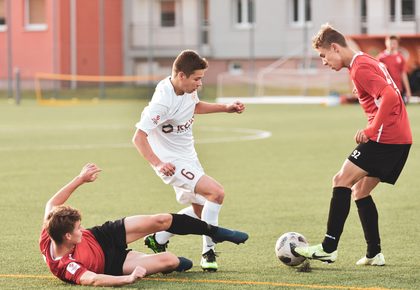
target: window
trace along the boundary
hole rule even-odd
[[[291,5],[290,6],[291,10],[290,13],[291,17],[290,17],[292,24],[301,25],[305,24],[303,23],[311,22],[312,18],[312,13],[311,0],[290,0]]]
[[[176,23],[176,17],[175,13],[176,5],[175,0],[161,0],[161,26],[164,27],[174,27]]]
[[[201,38],[202,44],[209,44],[209,0],[201,0],[201,4],[202,12],[201,10],[202,27],[202,31]]]
[[[0,31],[5,30],[6,26],[6,11],[5,0],[0,0]]]
[[[228,70],[230,74],[235,75],[241,75],[243,72],[242,65],[240,63],[234,62],[230,62],[228,65]]]
[[[403,0],[401,1],[402,11],[402,20],[405,21],[414,21],[415,17],[415,1],[413,0]]]
[[[396,3],[395,3],[396,1],[395,0],[391,0],[390,3],[390,19],[393,23],[395,21],[396,9]]]
[[[248,28],[255,23],[255,5],[254,0],[234,0],[235,12],[235,25],[238,27],[243,27]]]
[[[361,3],[360,9],[361,23],[361,33],[363,34],[367,34],[367,5],[366,1],[368,0],[362,0]]]
[[[415,0],[390,0],[390,19],[392,22],[409,21],[414,21],[415,19]]]
[[[29,30],[44,30],[47,28],[46,19],[46,5],[45,0],[26,0],[25,3],[25,17],[26,29]]]

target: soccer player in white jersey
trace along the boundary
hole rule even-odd
[[[231,104],[221,104],[204,102],[199,100],[197,91],[202,85],[202,80],[208,67],[208,61],[191,50],[185,50],[178,55],[173,64],[172,75],[159,82],[148,106],[143,110],[140,121],[136,125],[137,129],[133,138],[133,143],[142,156],[150,163],[152,167],[165,184],[172,185],[175,191],[177,202],[190,205],[179,212],[200,219],[212,225],[217,225],[219,213],[223,202],[225,193],[222,185],[211,177],[205,174],[195,151],[192,130],[195,114],[201,114],[221,112],[234,113],[242,113],[245,109],[244,105],[238,101]],[[217,271],[218,266],[216,261],[215,244],[209,237],[203,235],[203,247],[201,263],[202,269],[206,271]],[[169,240],[172,234],[168,232],[159,232],[145,239],[145,244],[155,252],[161,252],[165,251]]]

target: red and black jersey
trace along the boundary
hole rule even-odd
[[[40,250],[49,268],[53,275],[66,282],[80,284],[80,277],[88,270],[92,272],[100,274],[104,273],[105,261],[104,254],[101,247],[91,232],[87,230],[82,230],[82,239],[80,243],[75,246],[72,252],[60,258],[54,259],[51,254],[51,246],[52,242],[50,237],[44,228],[41,233],[39,241]]]
[[[412,144],[412,137],[407,112],[399,91],[389,74],[384,64],[366,54],[359,52],[354,56],[349,68],[352,81],[357,89],[359,101],[368,119],[368,126],[365,130],[365,133],[370,140],[380,143],[389,144]],[[386,111],[390,112],[385,115],[379,115],[377,114],[383,100],[384,95],[383,91],[388,87],[392,88],[393,93],[386,102]],[[372,124],[379,125],[373,129]]]

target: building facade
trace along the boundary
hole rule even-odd
[[[0,0],[0,79],[11,79],[18,68],[22,79],[22,81],[28,80],[28,85],[37,72],[61,74],[96,75],[119,75],[123,74],[122,51],[123,47],[122,30],[122,4],[120,0],[91,0],[87,1],[79,0]]]
[[[402,46],[409,44],[409,65],[420,62],[420,49],[418,42],[420,31],[420,3],[416,0],[88,0],[0,0],[0,80],[10,79],[16,68],[20,69],[22,78],[30,79],[38,72],[86,75],[166,75],[170,73],[173,58],[183,49],[194,49],[210,60],[210,67],[205,81],[214,84],[221,73],[254,77],[259,72],[280,58],[288,61],[280,62],[283,67],[297,68],[320,65],[310,60],[316,57],[311,47],[311,38],[323,23],[328,22],[345,34],[356,38],[354,44],[372,51],[384,49],[382,39],[389,34],[402,35]],[[360,40],[360,35],[374,36],[376,48],[366,48]]]
[[[306,56],[314,57],[311,46],[311,38],[318,30],[321,24],[328,22],[347,35],[375,35],[382,39],[389,34],[396,34],[409,37],[418,36],[420,32],[420,4],[413,0],[201,0],[133,0],[124,2],[124,29],[126,36],[124,55],[125,74],[138,73],[158,74],[170,71],[171,59],[182,49],[195,49],[212,61],[206,80],[214,83],[218,74],[224,72],[239,74],[252,71],[256,72],[280,58],[290,58],[288,65],[294,68],[305,65],[301,60]]]

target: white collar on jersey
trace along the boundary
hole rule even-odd
[[[354,55],[350,63],[349,69],[350,68],[351,68],[356,57],[357,57],[364,54],[362,51],[360,51],[355,54]]]
[[[50,255],[53,260],[56,261],[60,260],[62,257],[54,257],[53,250],[53,244],[51,241],[50,246]]]

